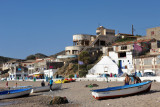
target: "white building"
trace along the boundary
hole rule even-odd
[[[113,73],[111,74],[118,74],[118,65],[108,56],[103,56],[99,62],[92,68],[89,70],[88,75],[86,75],[87,79],[89,77],[100,77],[101,75]]]
[[[47,77],[52,78],[55,73],[56,71],[57,73],[57,69],[47,69],[49,70],[44,70],[44,76]]]

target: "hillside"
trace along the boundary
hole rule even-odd
[[[80,77],[84,77],[88,72],[88,70],[89,70],[101,59],[102,55],[103,54],[92,55],[87,52],[83,52],[80,54],[83,54],[79,56],[80,59],[79,60],[83,61],[84,62],[83,64],[79,64],[78,66],[78,59],[79,58],[69,58],[64,60],[65,63],[64,66],[63,66],[60,68],[58,70],[55,74],[55,75],[59,74],[57,75],[61,75],[65,77],[69,77],[70,75],[74,75],[76,74],[80,76]]]
[[[12,58],[0,56],[0,64],[1,64],[10,60],[15,59],[13,58]]]
[[[48,57],[58,58],[56,57],[59,55],[65,55],[65,51],[64,50],[62,51]]]
[[[26,57],[26,60],[33,60],[37,58],[44,58],[48,57],[48,56],[41,53],[36,53],[38,54],[33,54]]]

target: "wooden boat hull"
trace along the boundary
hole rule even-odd
[[[21,89],[13,90],[9,90],[1,92],[0,93],[0,99],[5,99],[14,98],[18,97],[27,96],[30,94],[32,88],[27,88],[25,89]]]
[[[32,93],[42,92],[46,91],[50,91],[50,86],[46,86],[42,87],[34,87],[31,92]],[[61,89],[62,84],[53,84],[52,86],[52,90],[56,90]]]
[[[131,84],[133,85],[124,86],[124,89],[122,85],[122,87],[119,88],[122,88],[123,89],[119,89],[118,90],[119,86],[118,88],[116,86],[117,90],[115,90],[114,91],[114,86],[112,89],[112,87],[108,90],[105,91],[105,89],[103,90],[104,89],[92,91],[92,96],[96,99],[102,99],[113,98],[126,96],[130,95],[134,95],[136,94],[150,91],[151,85],[152,82],[150,81],[149,83],[147,80],[147,82],[143,84],[139,83],[135,85]]]

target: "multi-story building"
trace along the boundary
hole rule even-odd
[[[95,54],[98,51],[96,50],[100,50],[103,47],[111,45],[115,40],[116,39],[115,34],[115,30],[107,29],[102,26],[101,26],[97,28],[96,33],[97,35],[80,34],[73,35],[73,46],[67,46],[65,49],[65,55],[60,55],[56,58],[68,58],[77,57],[78,54],[82,51],[86,51],[86,50]]]
[[[138,53],[137,55],[136,51],[147,52],[145,53],[150,53],[151,45],[152,42],[155,42],[155,39],[148,39],[144,40],[138,40],[134,41],[122,42],[114,43],[112,46],[108,47],[103,47],[103,52],[104,56],[101,61],[103,61],[105,62],[98,63],[88,72],[93,74],[97,74],[102,73],[100,74],[108,73],[115,73],[113,74],[122,73],[129,73],[134,72],[135,68],[134,58],[143,53]],[[117,65],[118,67],[118,69],[112,69],[109,67],[114,66],[116,68]],[[136,49],[138,48],[139,50]],[[111,63],[106,63],[109,62]],[[138,68],[137,70],[139,70]],[[104,59],[105,57],[105,60]]]
[[[27,75],[28,77],[28,69],[26,67],[22,66],[22,60],[12,60],[10,61],[9,61],[3,64],[3,70],[4,70],[8,69],[9,71],[8,70],[9,76],[10,79],[23,78],[24,79]]]
[[[133,61],[136,69],[142,72],[143,73],[148,71],[151,72],[155,73],[156,75],[160,75],[160,53],[159,55],[157,54],[155,55],[146,55],[138,57],[136,57]]]
[[[53,58],[40,58],[42,59],[37,59],[33,62],[28,65],[27,67],[29,72],[29,76],[30,76],[34,77],[32,76],[39,78],[44,78],[46,76],[50,76],[50,77],[52,76],[53,78],[53,74],[57,71],[57,68],[59,68],[63,66],[63,62],[58,62]]]
[[[21,65],[27,68],[28,68],[28,76],[34,73],[35,72],[34,63],[36,60],[25,60],[27,61],[23,61]]]
[[[9,79],[18,79],[16,78],[22,79],[26,79],[24,78],[29,76],[33,77],[44,78],[45,74],[46,74],[47,77],[48,75],[53,77],[53,75],[57,70],[58,68],[62,67],[64,63],[62,62],[57,62],[55,59],[51,58],[43,58],[41,59],[31,60],[27,60],[21,61],[23,60],[17,60],[9,61],[3,64],[3,65],[2,69],[4,70],[8,70],[9,75]]]

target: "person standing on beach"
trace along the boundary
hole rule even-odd
[[[45,85],[44,79],[41,83],[41,86],[44,87]]]
[[[16,83],[16,88],[17,86],[17,81]]]
[[[141,79],[137,76],[135,76],[133,75],[134,80],[134,84],[139,83],[141,83]]]
[[[53,82],[52,77],[49,82],[50,88],[50,92],[52,89]]]
[[[6,87],[8,88],[8,80],[6,83]]]
[[[127,73],[124,81],[124,85],[129,85],[130,82],[131,84],[131,79],[128,75]]]

